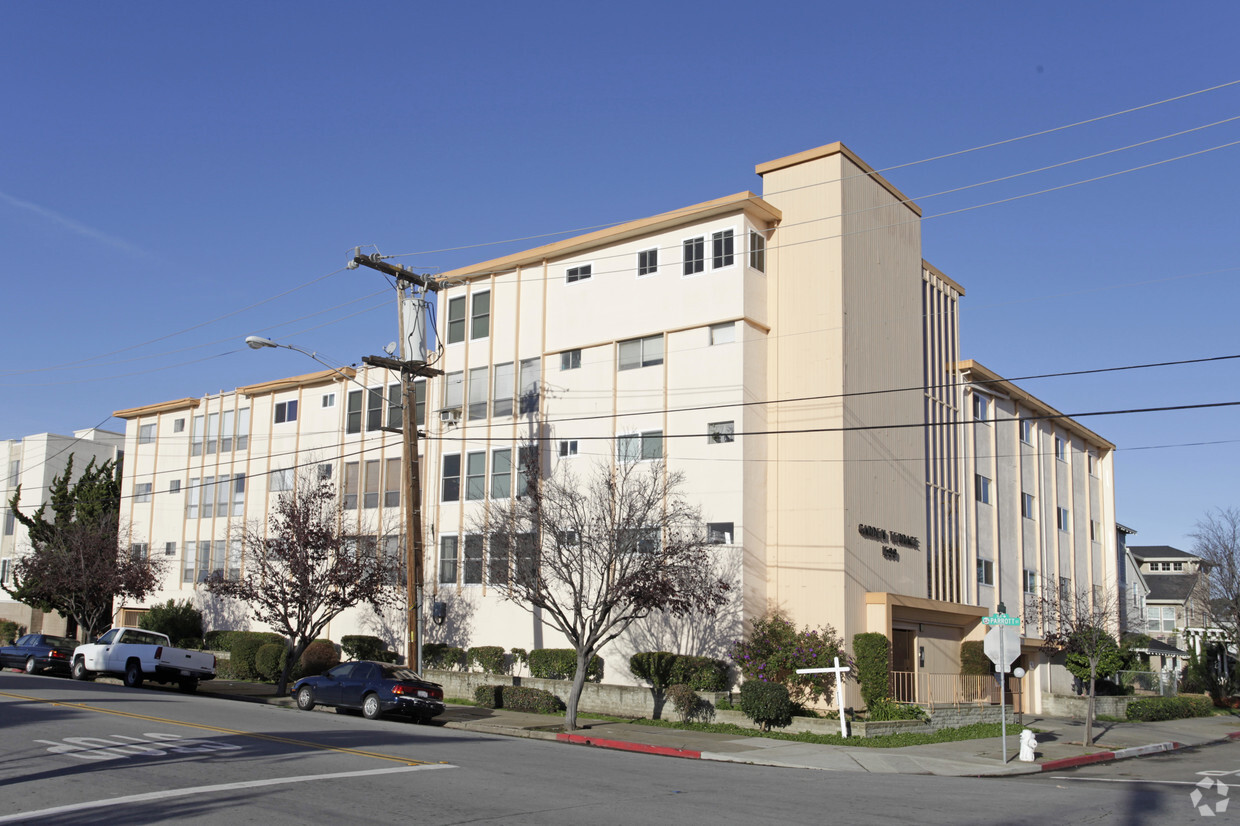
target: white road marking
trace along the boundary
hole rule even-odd
[[[449,764],[425,764],[421,765],[371,770],[276,778],[167,790],[79,803],[40,810],[24,812],[0,817],[0,823],[19,822],[25,820],[93,809],[199,794],[210,794],[243,789],[312,781],[363,777],[456,767]]]
[[[1172,785],[1197,785],[1197,781],[1148,780],[1140,779],[1098,778],[1070,776],[1052,776],[1052,779],[1080,781],[1087,782],[1133,783],[1157,784]]]

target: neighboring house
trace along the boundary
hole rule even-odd
[[[52,480],[64,472],[69,456],[73,456],[75,479],[93,458],[97,464],[121,458],[124,434],[92,428],[76,431],[70,436],[47,433],[31,435],[21,439],[0,441],[0,510],[3,514],[3,527],[0,533],[0,581],[12,587],[13,565],[29,548],[27,531],[8,506],[16,487],[21,486],[20,509],[27,516],[47,501]],[[4,591],[0,589],[0,618],[15,621],[26,627],[30,633],[73,634],[68,621],[56,614],[46,614],[14,600]]]
[[[1189,628],[1204,629],[1210,625],[1207,608],[1208,590],[1204,574],[1205,563],[1196,555],[1168,546],[1130,546],[1129,550],[1139,567],[1139,572],[1147,587],[1147,633],[1153,638],[1171,649],[1162,654],[1166,666],[1180,667],[1188,649],[1195,645],[1187,633]]]
[[[1148,633],[1146,602],[1150,589],[1140,571],[1140,564],[1134,557],[1127,544],[1129,537],[1137,534],[1136,530],[1116,523],[1116,543],[1119,584],[1118,628],[1120,637],[1128,633]]]
[[[881,631],[893,642],[893,664],[925,702],[932,676],[958,678],[960,642],[983,635],[982,619],[1002,603],[1021,614],[1025,593],[1044,582],[1108,591],[1118,584],[1112,444],[959,352],[958,317],[963,288],[921,258],[920,208],[838,142],[756,166],[764,193],[741,192],[439,275],[436,367],[445,375],[418,384],[417,420],[427,430],[422,449],[427,600],[448,605],[437,639],[462,646],[555,647],[565,644],[528,612],[499,598],[493,585],[512,560],[491,554],[480,522],[488,501],[519,495],[528,437],[541,444],[540,468],[587,470],[594,463],[665,461],[700,508],[720,566],[734,578],[736,601],[711,623],[650,621],[603,650],[608,680],[628,681],[627,657],[638,649],[722,656],[750,619],[780,608],[799,626],[831,625],[849,644],[858,631]],[[246,562],[228,539],[238,521],[265,517],[273,494],[295,484],[295,469],[311,466],[339,481],[347,519],[363,537],[401,520],[401,437],[382,429],[400,421],[399,392],[391,373],[366,367],[348,376],[323,372],[117,412],[127,422],[126,517],[176,564],[157,600],[192,596],[205,571],[238,574]],[[394,629],[362,609],[333,622],[329,636]],[[1049,668],[1034,637],[1026,648],[1027,693],[1050,687]],[[846,703],[860,702],[851,684]]]

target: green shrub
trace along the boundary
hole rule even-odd
[[[965,675],[986,676],[992,674],[994,670],[994,665],[985,653],[983,640],[970,640],[961,643],[960,652],[960,674]]]
[[[206,645],[203,637],[191,637],[174,641],[175,646],[179,648],[194,650],[206,650]]]
[[[812,705],[824,697],[829,703],[834,690],[834,679],[828,674],[796,674],[798,669],[829,667],[837,656],[842,657],[843,644],[832,627],[826,625],[816,630],[807,628],[799,631],[791,621],[776,611],[754,620],[748,638],[734,642],[731,654],[746,681],[779,682],[787,688],[792,700]]]
[[[1145,697],[1129,702],[1127,709],[1128,720],[1139,721],[1157,721],[1209,716],[1213,714],[1213,701],[1206,696],[1181,695],[1174,697]]]
[[[432,668],[454,670],[464,666],[466,653],[464,649],[441,643],[429,643],[423,646],[423,661],[426,668]]]
[[[677,655],[671,669],[670,684],[684,684],[697,691],[725,691],[730,687],[729,664],[724,660],[707,657],[684,655]]]
[[[18,630],[19,627],[17,622],[6,620],[0,620],[0,643],[7,645],[12,644],[19,637]]]
[[[262,679],[273,682],[277,680],[282,672],[284,663],[287,659],[287,647],[280,643],[268,643],[261,646],[257,651],[255,657],[255,670]]]
[[[709,703],[701,699],[692,687],[682,684],[673,684],[666,689],[666,697],[672,704],[682,722],[691,722],[698,721],[707,722],[714,718],[714,709]]]
[[[481,685],[474,689],[474,701],[482,708],[498,708],[539,713],[557,713],[565,710],[565,704],[555,695],[544,690],[520,686],[500,685]]]
[[[860,685],[861,694],[866,707],[871,709],[890,700],[890,643],[885,635],[875,632],[854,634],[853,647],[856,668],[855,675]]]
[[[264,632],[235,631],[227,638],[230,654],[230,660],[235,678],[241,680],[256,680],[262,678],[256,667],[256,652],[265,644],[274,643],[285,644],[283,638],[276,634]]]
[[[341,648],[350,660],[360,660],[385,661],[381,658],[387,651],[387,645],[380,637],[368,635],[346,635],[341,638]]]
[[[340,662],[340,656],[335,646],[330,640],[322,639],[316,639],[309,644],[303,652],[299,661],[302,676],[317,676]]]
[[[921,707],[914,705],[897,703],[889,699],[885,698],[867,706],[867,718],[872,721],[923,720],[927,720],[927,715]]]
[[[629,660],[629,669],[634,676],[649,684],[658,692],[672,683],[670,679],[672,668],[677,660],[677,655],[667,652],[658,651],[656,652],[639,652],[631,656]]]
[[[535,649],[528,654],[528,664],[531,675],[538,678],[563,680],[572,679],[575,673],[577,656],[574,649]],[[602,659],[595,655],[591,660],[587,668],[586,680],[592,682],[602,682],[604,668]]]
[[[528,651],[522,648],[514,647],[509,651],[511,652],[514,671],[518,665],[528,665]]]
[[[501,707],[501,690],[502,686],[496,685],[480,685],[475,688],[473,698],[475,703],[480,707],[493,709]]]
[[[485,673],[496,674],[507,673],[505,650],[499,646],[477,646],[468,650],[468,664],[479,666]]]
[[[727,711],[737,710],[735,706],[730,699],[723,699],[716,701],[715,706],[716,710],[729,710]]]
[[[138,624],[140,628],[165,634],[170,640],[203,637],[203,615],[188,599],[180,602],[170,599],[166,603],[154,605],[139,618]]]
[[[769,731],[772,726],[785,727],[791,723],[792,711],[792,702],[787,689],[783,684],[758,680],[747,680],[741,687],[739,700],[740,710],[764,731]]]

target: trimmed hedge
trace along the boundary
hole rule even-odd
[[[672,685],[683,684],[696,691],[725,691],[730,688],[729,665],[726,661],[703,656],[677,655],[671,669],[670,680]]]
[[[793,706],[787,689],[783,684],[758,680],[747,680],[741,687],[739,697],[740,710],[764,731],[769,731],[772,726],[785,727],[791,723]]]
[[[960,674],[965,675],[987,676],[994,673],[994,665],[984,651],[984,642],[979,639],[961,642],[960,653]]]
[[[657,651],[655,652],[639,652],[631,656],[629,660],[629,669],[634,676],[649,684],[658,692],[673,683],[670,678],[672,667],[679,656],[669,652]]]
[[[322,639],[316,639],[309,644],[303,652],[299,661],[301,676],[316,676],[340,663],[340,656],[335,646],[330,640]]]
[[[477,666],[486,673],[495,674],[507,673],[506,654],[504,648],[497,646],[477,646],[469,649],[468,654],[468,663],[472,666]]]
[[[277,681],[283,669],[283,665],[287,658],[286,654],[287,650],[286,646],[280,643],[268,643],[263,645],[257,650],[255,658],[255,669],[264,680],[271,681]]]
[[[140,628],[165,634],[171,640],[175,641],[188,638],[202,637],[204,625],[202,612],[188,600],[178,602],[170,598],[166,603],[154,605],[138,619],[138,624]]]
[[[243,680],[256,680],[262,678],[256,666],[257,651],[264,645],[274,643],[285,645],[286,641],[277,634],[266,632],[234,631],[225,640],[228,646],[234,679]]]
[[[381,658],[387,651],[387,645],[380,637],[369,635],[346,635],[341,637],[341,648],[350,659],[357,660],[370,660],[385,661]]]
[[[876,708],[882,709],[882,713],[892,713],[886,706],[890,698],[890,643],[885,635],[876,632],[856,633],[853,638],[853,647],[856,664],[855,676],[860,684],[860,691],[866,707],[872,711]],[[899,719],[890,717],[874,718],[871,712],[871,719]]]
[[[482,685],[475,688],[474,699],[479,706],[487,708],[500,708],[537,713],[558,713],[566,710],[565,704],[555,695],[544,690],[520,686],[494,685]]]
[[[547,679],[566,680],[573,678],[576,670],[577,655],[575,649],[536,649],[528,653],[528,665],[532,677]],[[596,654],[588,665],[586,679],[591,682],[601,682],[604,670],[603,661]]]
[[[1135,721],[1156,721],[1211,716],[1214,708],[1212,700],[1206,696],[1177,696],[1173,697],[1147,697],[1134,700],[1129,703],[1127,709],[1127,719]]]
[[[441,643],[428,643],[423,646],[423,662],[425,667],[449,670],[454,670],[464,666],[466,654],[465,649]]]

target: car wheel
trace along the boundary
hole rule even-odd
[[[34,658],[32,657],[28,657],[25,662],[24,667],[25,672],[29,674],[36,674],[37,670]]]
[[[135,661],[130,661],[126,666],[123,679],[124,685],[131,688],[136,688],[141,686],[143,681],[143,675],[139,663]]]
[[[71,671],[71,677],[75,680],[85,681],[91,679],[91,674],[86,668],[83,660],[79,659],[74,661]]]
[[[312,710],[316,704],[314,698],[312,689],[308,686],[304,686],[297,692],[296,699],[297,706],[300,710],[307,711]]]
[[[192,677],[180,679],[178,684],[179,690],[184,693],[190,694],[195,692],[197,690],[199,683],[199,679]]]
[[[379,717],[381,713],[381,704],[376,694],[371,693],[365,696],[363,700],[362,709],[363,716],[367,719],[375,719]]]

